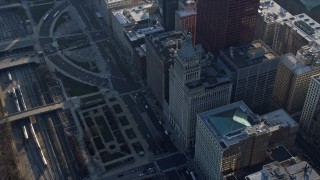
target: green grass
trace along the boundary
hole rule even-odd
[[[106,122],[104,117],[103,116],[99,116],[94,118],[99,128],[105,142],[107,143],[114,140],[114,139],[110,130]]]
[[[46,4],[35,6],[30,7],[30,9],[33,19],[38,23],[40,20],[45,14],[48,10],[54,6],[54,3],[48,3],[50,4]]]
[[[87,85],[74,80],[70,78],[65,76],[62,74],[58,72],[56,72],[56,75],[60,78],[63,83],[66,90],[69,95],[70,96],[72,97],[77,96],[81,96],[86,94],[95,93],[93,92],[98,92],[98,88],[93,86]]]

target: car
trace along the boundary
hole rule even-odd
[[[135,173],[137,171],[133,170],[132,169],[131,173]]]
[[[153,170],[149,171],[151,173],[155,173],[155,172],[154,168]]]
[[[144,175],[145,174],[141,173],[137,176],[141,177],[144,176]]]
[[[122,177],[123,175],[124,174],[119,174],[118,177]]]
[[[147,169],[149,170],[148,171],[154,170],[154,168],[152,167]]]

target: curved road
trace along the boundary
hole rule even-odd
[[[92,85],[107,88],[109,88],[109,82],[107,78],[100,78],[102,77],[95,76],[87,72],[80,70],[82,69],[77,68],[66,61],[61,57],[58,55],[56,54],[48,57],[54,65],[58,67],[61,70],[69,74],[71,77],[72,78],[76,80],[79,79]]]
[[[70,4],[66,3],[63,3],[65,4],[62,4],[58,6],[49,12],[49,14],[47,18],[43,22],[41,25],[39,33],[39,36],[44,36],[48,37],[50,33],[50,28],[55,17],[53,17],[55,13],[59,11],[60,12]],[[45,16],[47,14],[46,12]]]

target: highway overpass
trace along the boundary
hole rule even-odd
[[[7,123],[5,122],[10,122],[21,119],[26,118],[30,116],[34,116],[35,115],[44,113],[60,109],[66,109],[72,106],[70,101],[65,101],[63,102],[50,104],[43,106],[39,107],[16,113],[5,116],[1,121],[0,119],[0,124]]]

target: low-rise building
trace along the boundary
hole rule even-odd
[[[266,165],[264,165],[262,170],[253,174],[246,176],[245,180],[319,180],[320,178],[320,177],[317,173],[308,163],[304,161],[296,163],[295,161],[279,163],[280,162],[275,161]]]
[[[261,116],[262,121],[267,125],[271,134],[268,145],[269,148],[278,147],[276,146],[282,145],[288,149],[290,150],[292,149],[298,132],[299,126],[297,122],[284,110],[280,109],[275,111],[262,115]]]

